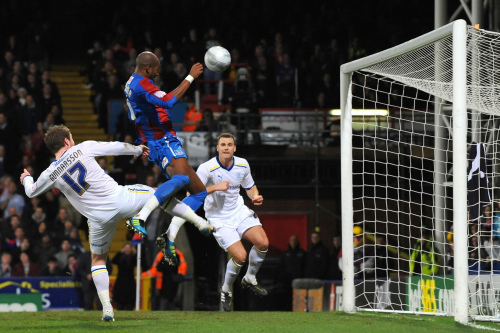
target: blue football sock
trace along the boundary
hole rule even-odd
[[[182,175],[174,175],[171,180],[164,183],[158,187],[154,194],[158,200],[160,204],[166,201],[176,194],[179,190],[188,185],[190,181],[189,177]]]

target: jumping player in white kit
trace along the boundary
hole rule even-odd
[[[60,190],[80,213],[88,219],[90,249],[92,253],[92,276],[100,299],[103,306],[103,314],[102,319],[106,321],[114,321],[114,315],[109,294],[109,276],[106,266],[106,258],[119,221],[125,219],[138,213],[156,190],[144,185],[119,186],[96,162],[95,156],[124,155],[133,155],[137,157],[142,154],[148,155],[149,151],[148,147],[143,145],[136,146],[120,142],[108,142],[86,141],[76,146],[68,128],[64,126],[54,126],[45,134],[45,142],[50,151],[55,154],[55,160],[40,176],[35,183],[29,172],[25,169],[20,178],[27,196],[31,198],[39,195],[54,187]],[[170,214],[179,217],[186,218],[195,224],[206,224],[205,220],[198,216],[187,205],[174,198],[162,206]]]
[[[207,189],[208,194],[204,203],[205,215],[208,221],[217,231],[213,234],[220,246],[231,255],[231,259],[227,263],[224,283],[221,289],[221,307],[226,311],[232,311],[232,288],[235,280],[246,260],[247,253],[240,239],[245,239],[251,242],[253,246],[248,255],[249,259],[248,269],[241,281],[242,288],[252,290],[256,295],[263,296],[268,294],[266,290],[259,285],[256,279],[256,275],[267,253],[269,242],[266,234],[256,214],[245,205],[243,198],[240,194],[240,186],[243,187],[254,205],[260,205],[264,202],[253,180],[248,162],[244,159],[233,155],[236,151],[235,138],[231,133],[223,133],[218,137],[217,144],[218,155],[199,166],[196,173]],[[183,221],[175,216],[167,233],[171,233],[179,228],[173,229],[172,225],[182,226]],[[175,239],[176,234],[169,234],[169,239]]]

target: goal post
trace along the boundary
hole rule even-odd
[[[341,146],[343,311],[350,312],[361,310],[429,314],[454,315],[457,322],[467,323],[470,316],[495,317],[481,310],[480,300],[470,307],[470,300],[478,298],[480,291],[471,291],[471,284],[489,278],[493,286],[496,280],[493,270],[471,274],[471,253],[480,252],[482,241],[475,248],[468,245],[474,235],[469,234],[467,188],[468,150],[471,146],[472,130],[469,126],[469,108],[479,114],[478,125],[496,122],[495,106],[497,89],[494,65],[496,58],[486,58],[482,53],[487,52],[500,36],[485,36],[466,25],[466,21],[458,20],[400,45],[341,66]],[[496,137],[494,125],[480,130],[476,138]],[[386,116],[368,117],[362,112],[368,109],[381,109],[387,111]],[[470,78],[486,75],[479,84]],[[363,234],[353,234],[353,227],[359,227]],[[488,307],[494,308],[496,301],[494,296]],[[482,264],[485,258],[478,257],[476,264]]]

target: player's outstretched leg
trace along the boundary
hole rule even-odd
[[[99,298],[103,307],[103,314],[101,319],[104,321],[114,321],[114,315],[113,308],[111,304],[109,292],[109,275],[107,270],[106,265],[98,265],[92,264],[91,270],[92,278],[96,287]]]
[[[176,250],[174,242],[170,241],[167,236],[167,233],[163,233],[157,238],[156,243],[157,245],[161,250],[163,254],[163,258],[169,265],[174,266],[178,266],[179,262],[176,254]]]
[[[173,220],[169,229],[168,235],[170,240],[174,241],[177,233],[180,228],[186,220],[190,222],[204,235],[208,237],[214,232],[216,231],[205,219],[197,215],[186,203],[182,202],[175,198],[171,198],[168,202],[163,203],[161,206],[166,212],[173,216],[175,220]]]
[[[259,285],[256,279],[256,275],[261,265],[264,260],[267,253],[267,249],[265,250],[260,250],[253,246],[249,254],[249,262],[248,269],[246,275],[241,279],[241,285],[243,289],[249,289],[257,295],[261,296],[265,296],[269,293]]]
[[[115,321],[114,317],[114,313],[112,309],[108,309],[103,311],[102,320],[103,321]]]
[[[231,311],[232,309],[232,293],[230,292],[225,292],[221,290],[221,307],[222,307],[224,311]]]
[[[260,296],[264,296],[268,295],[268,292],[255,280],[252,282],[247,281],[244,276],[241,281],[241,285],[243,289],[248,289],[252,291],[256,295]]]
[[[128,219],[125,224],[128,228],[143,237],[147,236],[147,232],[145,228],[145,222],[152,211],[162,203],[169,202],[176,193],[190,183],[189,177],[182,175],[174,175],[172,179],[160,185],[153,195],[146,203],[138,214]]]
[[[138,234],[139,236],[144,237],[148,234],[145,228],[145,221],[141,219],[140,219],[136,216],[137,217],[132,217],[126,220],[125,225],[128,229]]]

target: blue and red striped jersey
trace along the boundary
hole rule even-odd
[[[135,127],[137,131],[138,137],[135,144],[142,144],[148,141],[164,138],[168,133],[175,136],[176,134],[168,111],[178,100],[173,94],[162,91],[154,84],[153,80],[144,77],[133,73],[127,82],[124,91],[127,99],[127,103],[129,110],[129,119],[135,122]]]

